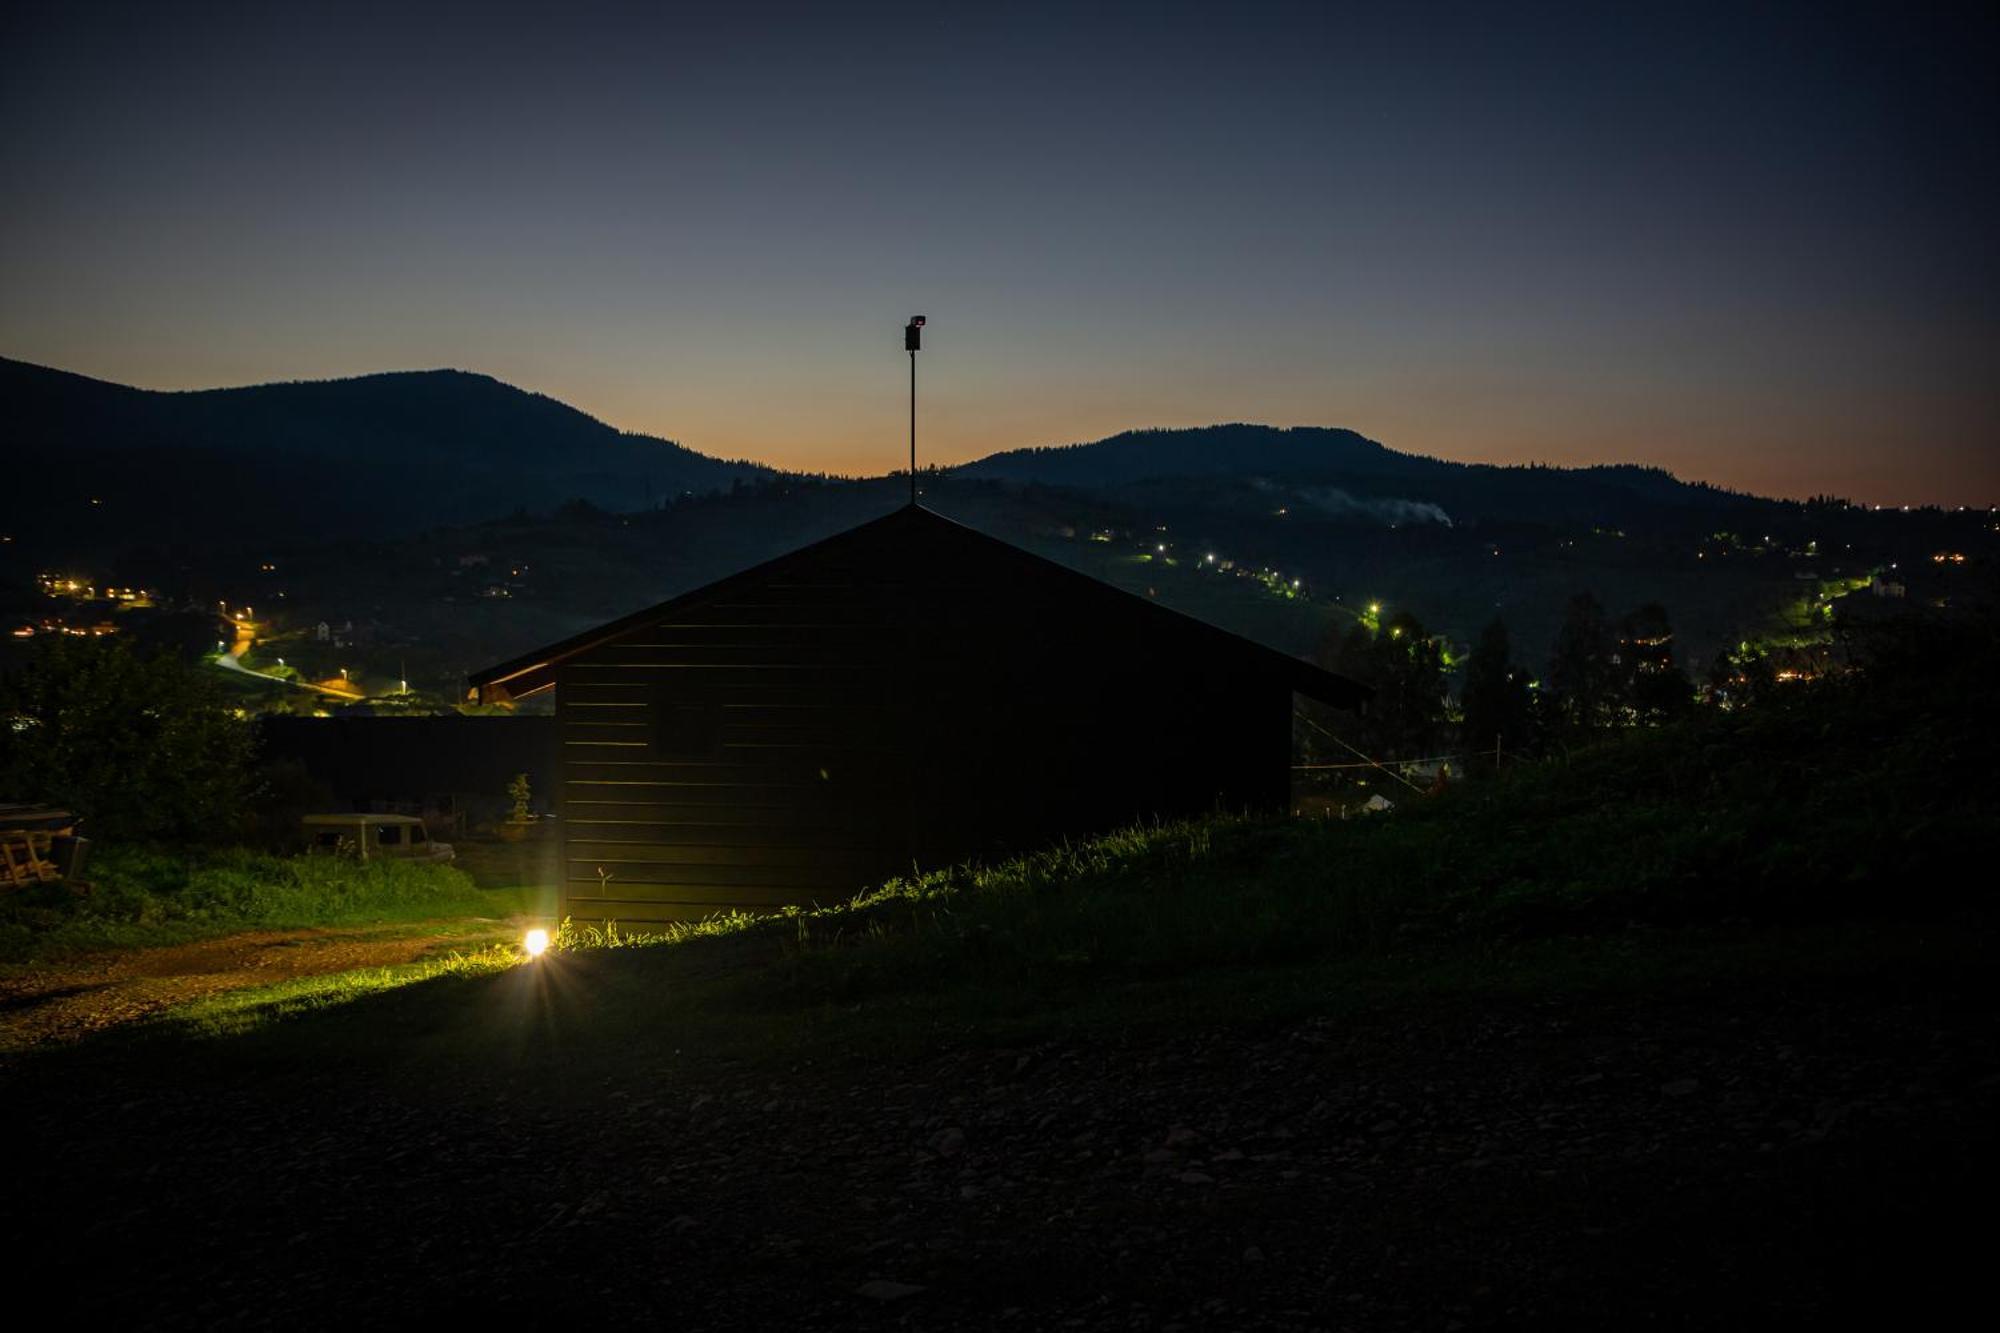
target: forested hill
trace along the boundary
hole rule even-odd
[[[1239,503],[1259,510],[1290,504],[1320,514],[1395,522],[1572,522],[1582,517],[1607,524],[1775,503],[1677,479],[1661,468],[1625,465],[1568,468],[1457,463],[1394,450],[1348,429],[1231,424],[1189,429],[1129,431],[1094,443],[1003,451],[954,470],[962,477],[1054,485],[1101,492],[1171,497],[1176,490],[1194,490],[1210,504],[1227,502],[1233,491]]]
[[[314,540],[397,535],[577,498],[618,510],[643,508],[656,499],[712,491],[774,474],[763,465],[714,459],[665,440],[621,432],[549,397],[521,390],[482,375],[448,369],[188,392],[143,391],[0,357],[0,420],[19,481],[37,497],[10,515],[9,530],[47,550],[87,553],[140,542],[191,543],[214,538]]]

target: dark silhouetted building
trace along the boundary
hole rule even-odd
[[[494,703],[555,689],[564,913],[579,920],[630,923],[695,918],[726,909],[837,902],[888,876],[1041,846],[1145,818],[1284,808],[1288,800],[1294,693],[1357,708],[1367,689],[1299,660],[1168,610],[913,505],[739,574],[470,677],[474,696]]]

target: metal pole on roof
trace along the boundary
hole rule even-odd
[[[910,360],[910,425],[909,429],[910,457],[909,483],[911,505],[917,504],[916,437],[916,354],[920,349],[922,329],[927,321],[923,315],[911,316],[905,330],[905,348]]]

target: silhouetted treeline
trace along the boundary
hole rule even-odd
[[[1405,762],[1450,755],[1461,772],[1489,771],[1508,760],[1542,756],[1630,727],[1658,725],[1694,706],[1695,689],[1677,657],[1671,618],[1659,603],[1647,603],[1613,619],[1589,591],[1573,596],[1539,675],[1520,658],[1505,621],[1496,617],[1484,627],[1463,666],[1463,680],[1455,701],[1448,691],[1446,647],[1406,610],[1378,622],[1370,615],[1327,637],[1314,657],[1319,664],[1369,685],[1377,694],[1362,717],[1337,718],[1313,711],[1305,741],[1310,759],[1328,761],[1349,746],[1375,760]]]

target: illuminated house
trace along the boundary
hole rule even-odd
[[[1109,586],[913,505],[723,580],[470,677],[473,697],[493,703],[556,690],[563,914],[626,923],[697,918],[723,909],[836,902],[887,876],[1035,846],[1145,818],[1286,806],[1294,693],[1352,709],[1367,696],[1365,687]]]

